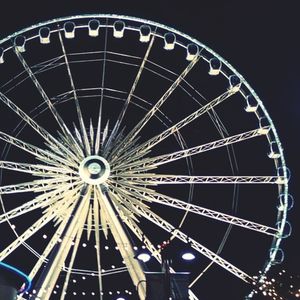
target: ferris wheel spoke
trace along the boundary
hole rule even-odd
[[[64,267],[65,261],[70,252],[71,246],[72,248],[72,243],[76,236],[77,235],[82,218],[85,220],[88,212],[89,206],[90,188],[87,188],[87,190],[82,190],[82,193],[75,203],[77,204],[73,206],[73,218],[69,219],[67,224],[62,235],[62,241],[58,246],[57,253],[51,262],[49,260],[48,266],[45,270],[45,275],[42,283],[40,287],[37,296],[45,300],[49,300],[57,280],[62,269]]]
[[[59,203],[58,203],[53,206],[52,210],[51,210],[45,214],[38,220],[32,225],[22,234],[18,236],[16,240],[3,250],[0,253],[0,259],[1,261],[7,257],[8,255],[14,251],[33,235],[41,229],[47,224],[55,217],[56,213],[55,209],[58,207]]]
[[[142,206],[146,209],[149,209],[149,206],[146,204],[144,203],[149,203],[152,201],[149,199],[145,199],[147,198],[142,199],[145,201],[141,201],[141,200],[137,198],[141,195],[139,193],[131,188],[131,186],[122,185],[114,183],[112,183],[110,187],[110,188],[115,194],[122,195],[123,200],[128,203],[131,207],[131,212],[136,214],[139,215],[138,211],[134,209],[134,208],[131,204],[141,205]]]
[[[32,200],[28,202],[27,202],[20,206],[5,213],[1,215],[0,216],[0,224],[6,221],[10,220],[19,216],[27,213],[31,211],[42,207],[43,206],[41,200],[36,198]]]
[[[77,144],[76,140],[73,137],[67,126],[59,114],[48,96],[41,85],[33,72],[21,54],[17,49],[15,49],[15,53],[26,71],[44,100],[55,119],[69,141],[68,145],[70,149],[75,149],[77,154],[83,155],[81,147]]]
[[[131,230],[136,236],[140,241],[144,243],[146,247],[150,252],[152,256],[156,259],[158,263],[161,263],[161,256],[159,252],[149,239],[137,224],[136,222],[135,222],[130,218],[124,215],[120,215],[120,216],[123,221]],[[189,289],[189,299],[192,300],[198,300],[198,299],[193,292]],[[119,196],[122,200],[123,196],[117,194],[112,191],[110,191],[110,196],[115,197]],[[175,273],[175,270],[172,268],[170,269],[171,273]]]
[[[44,192],[36,197],[36,198],[41,200],[44,201],[44,206],[48,206],[47,201],[49,199],[54,199],[58,200],[58,199],[62,198],[63,195],[69,193],[77,192],[78,190],[82,185],[79,181],[77,181],[70,183],[66,183],[62,185],[58,186],[53,190],[46,192]]]
[[[123,173],[125,174],[119,174],[113,177],[116,181],[121,180],[125,180],[135,184],[149,186],[147,185],[182,184],[284,184],[287,180],[282,176],[199,176],[177,175],[165,175],[147,174],[148,173],[136,175],[129,174]]]
[[[58,221],[59,225],[57,229],[52,236],[52,237],[43,252],[39,257],[38,261],[35,264],[29,275],[29,278],[33,279],[39,271],[45,262],[47,262],[47,258],[50,253],[57,244],[62,240],[62,236],[67,224],[69,221],[72,212],[77,200],[78,200],[78,195],[76,198],[72,197],[74,198],[66,197],[63,202],[67,202],[67,200],[71,200],[71,205],[65,208],[65,210],[60,210],[61,212],[60,216],[62,218]],[[36,289],[40,284],[40,280],[39,280],[36,285]]]
[[[145,142],[141,145],[128,152],[123,154],[123,156],[126,156],[128,160],[138,159],[140,156],[144,156],[147,152],[149,150],[156,145],[171,135],[177,132],[182,128],[190,123],[202,115],[208,112],[221,103],[230,97],[238,91],[234,89],[230,89],[225,92],[219,96],[197,110],[191,114],[175,124],[156,136]],[[122,155],[121,157],[120,159],[122,159]]]
[[[132,96],[133,96],[141,76],[144,69],[145,64],[147,60],[153,45],[155,39],[155,35],[153,33],[152,36],[145,54],[140,66],[137,74],[133,83],[130,91],[125,101],[121,111],[118,117],[109,139],[107,143],[107,147],[109,146],[112,140],[118,131],[126,112],[131,100]],[[110,149],[106,149],[106,153],[109,152]]]
[[[77,158],[77,157],[55,138],[46,130],[31,118],[22,110],[15,104],[6,96],[1,92],[0,93],[0,100],[17,114],[21,117],[21,119],[27,123],[29,125],[48,143],[45,144],[49,144],[50,148],[58,154],[58,155],[63,156],[66,154],[70,157],[74,159],[76,162]]]
[[[110,199],[112,200],[114,205],[117,209],[118,210],[120,215],[128,216],[133,220],[137,222],[139,222],[139,219],[135,216],[139,214],[138,213],[137,211],[134,211],[129,199],[125,197],[125,201],[120,199],[121,198],[114,194],[111,194],[112,198]]]
[[[5,169],[13,171],[22,172],[34,175],[35,176],[39,176],[48,177],[60,175],[65,174],[75,174],[75,172],[68,169],[66,169],[62,167],[54,167],[46,165],[36,164],[30,164],[17,162],[7,161],[0,161],[0,169]]]
[[[186,76],[191,70],[196,63],[197,63],[200,58],[199,54],[195,56],[195,57],[179,76],[177,78],[164,94],[158,101],[146,114],[138,123],[129,133],[124,139],[120,146],[116,148],[115,152],[112,155],[121,151],[122,151],[123,146],[124,147],[133,140],[147,123],[160,108]]]
[[[92,119],[90,119],[89,135],[90,145],[91,149],[94,149],[94,129],[92,121]]]
[[[0,224],[4,222],[28,213],[36,209],[42,208],[46,206],[48,206],[58,201],[67,196],[71,198],[72,198],[76,191],[73,190],[66,192],[64,190],[62,194],[52,193],[52,192],[47,195],[48,196],[43,195],[43,197],[35,197],[33,200],[25,202],[25,203],[1,215],[0,216]]]
[[[98,116],[97,126],[97,130],[95,144],[95,154],[99,154],[101,140],[102,112],[103,105],[104,91],[105,82],[106,66],[107,49],[108,33],[108,27],[105,27],[105,38],[104,42],[103,59],[102,72],[101,87],[101,91]],[[104,143],[104,139],[102,137],[102,144]],[[108,23],[108,19],[106,19],[106,24]]]
[[[177,229],[172,225],[156,214],[149,210],[147,210],[139,206],[134,205],[139,211],[142,216],[156,225],[161,228],[170,233],[172,233],[175,237],[184,242],[189,242],[192,247],[198,252],[205,256],[239,278],[248,283],[254,283],[254,279],[249,275],[221,257],[212,251],[205,247],[195,240],[191,238],[181,231]]]
[[[77,154],[83,155],[81,147],[79,146],[65,123],[59,114],[48,96],[32,71],[22,55],[21,55],[20,51],[16,50],[15,51],[15,52],[21,63],[41,95],[44,101],[47,105],[48,107],[62,131],[68,139],[68,146],[72,149],[75,147]]]
[[[89,142],[87,133],[82,114],[79,102],[72,75],[68,58],[66,52],[63,40],[60,29],[58,32],[60,42],[64,57],[70,82],[73,93],[78,118],[83,139],[84,143],[85,150],[88,155],[92,154],[91,153],[90,143]]]
[[[133,219],[123,214],[119,214],[119,215],[122,220],[131,230],[137,237],[140,241],[144,243],[147,248],[155,258],[156,258],[158,262],[161,262],[161,257],[159,253],[159,252],[142,230]],[[109,191],[109,196],[112,198],[120,198],[119,202],[125,201],[129,201],[126,199],[121,195],[117,193],[112,190]],[[118,212],[120,212],[119,206],[115,206]],[[118,201],[113,201],[116,202]]]
[[[1,131],[0,132],[0,140],[2,140],[27,152],[31,154],[39,159],[52,165],[60,167],[62,163],[64,163],[66,168],[72,167],[76,167],[78,165],[73,162],[72,162],[65,159],[47,150],[44,150],[30,144],[12,136]]]
[[[116,166],[114,169],[115,172],[123,172],[136,170],[145,167],[156,167],[160,165],[172,162],[176,160],[198,154],[225,146],[244,141],[258,136],[267,134],[259,128],[251,131],[245,132],[218,140],[212,142],[187,149],[182,150],[172,153],[162,155],[155,157],[148,158],[122,166]],[[264,127],[265,131],[269,130],[269,127]]]
[[[135,197],[139,196],[139,199],[156,203],[179,209],[196,214],[217,220],[223,222],[231,224],[262,233],[268,235],[277,236],[280,232],[275,228],[274,228],[254,222],[244,219],[233,216],[209,209],[193,204],[189,203],[155,192],[149,192],[145,191],[141,188],[132,187],[131,189],[135,192]],[[130,189],[128,186],[124,188]]]
[[[49,179],[45,179],[35,180],[31,182],[28,182],[10,185],[2,186],[0,186],[0,195],[9,194],[21,193],[28,192],[42,192],[51,190],[56,188],[56,187],[74,180],[72,177],[61,177],[63,176]]]

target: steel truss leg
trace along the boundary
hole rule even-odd
[[[135,286],[137,287],[137,291],[140,299],[144,300],[146,296],[146,289],[145,284],[140,284],[145,282],[145,276],[141,266],[139,262],[134,258],[135,254],[131,243],[120,221],[117,216],[115,211],[110,201],[107,197],[101,190],[99,185],[97,192],[101,205],[101,209],[105,210],[110,222],[109,224],[111,232],[117,244],[122,257],[127,267],[129,273]]]

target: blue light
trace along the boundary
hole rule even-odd
[[[6,268],[6,269],[15,273],[19,276],[23,278],[25,282],[25,286],[18,291],[18,293],[23,293],[29,291],[31,287],[32,283],[31,279],[24,273],[18,269],[14,267],[3,262],[0,262],[0,267]]]

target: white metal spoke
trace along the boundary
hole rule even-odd
[[[71,166],[77,166],[77,165],[61,157],[56,155],[53,153],[46,150],[43,150],[39,148],[12,136],[1,131],[0,132],[0,140],[2,140],[23,150],[29,153],[43,161],[55,166],[61,166],[61,163],[65,164],[66,167]]]
[[[38,199],[45,201],[45,206],[47,206],[47,199],[60,199],[64,194],[69,192],[72,193],[73,191],[77,192],[78,188],[82,186],[82,182],[81,184],[80,181],[78,181],[71,183],[66,183],[61,185],[55,186],[57,187],[53,190],[46,192],[43,193],[35,197]]]
[[[190,123],[202,115],[208,112],[216,106],[224,101],[237,92],[235,89],[230,89],[225,92],[216,98],[200,108],[191,114],[172,126],[167,129],[153,138],[132,150],[124,154],[124,156],[129,157],[129,160],[134,156],[140,157],[142,155],[157,144],[176,132],[177,132],[182,128]]]
[[[101,141],[101,135],[102,111],[104,92],[105,79],[106,69],[106,63],[107,49],[108,29],[106,26],[105,31],[105,39],[104,43],[103,60],[102,74],[101,87],[101,93],[99,107],[98,118],[97,127],[97,131],[95,145],[95,154],[99,154],[100,147]],[[102,145],[104,141],[104,139],[103,138],[102,141]],[[108,22],[108,19],[105,21]]]
[[[126,200],[126,201],[121,200],[118,196],[114,195],[111,199],[112,200],[114,205],[118,211],[121,217],[121,215],[123,215],[129,217],[133,220],[137,222],[139,222],[138,218],[136,217],[134,213],[138,214],[138,212],[134,210],[130,202],[129,198],[125,196]]]
[[[37,79],[35,75],[30,68],[24,58],[21,54],[16,48],[15,52],[18,58],[26,71],[36,87],[41,95],[45,103],[46,103],[52,114],[56,120],[61,129],[64,133],[68,140],[68,144],[70,148],[74,148],[75,147],[77,154],[83,156],[83,153],[81,148],[73,137],[67,126],[57,111],[50,99]]]
[[[104,142],[105,142],[108,135],[109,124],[109,120],[108,120],[104,128],[102,138],[102,142],[100,143],[104,144]]]
[[[129,174],[124,173],[112,177],[115,181],[123,180],[127,180],[125,181],[140,185],[152,185],[175,184],[284,184],[287,180],[282,176],[199,176],[177,175],[165,175],[145,174],[135,175],[128,173]]]
[[[156,214],[149,210],[141,207],[137,205],[133,204],[135,207],[143,217],[155,224],[166,231],[173,234],[177,238],[184,242],[189,242],[194,249],[211,260],[218,264],[225,269],[231,273],[238,277],[244,281],[249,283],[253,283],[254,279],[250,276],[215,253],[202,245],[198,242],[185,234],[166,221]]]
[[[71,185],[69,190],[66,186],[64,188],[58,189],[53,190],[49,192],[46,192],[36,197],[36,198],[41,199],[43,199],[44,203],[43,205],[44,211],[45,213],[49,210],[51,210],[51,206],[53,203],[60,202],[61,204],[61,210],[65,205],[66,201],[71,201],[71,199],[77,199],[79,196],[79,192],[82,188],[82,184],[80,184],[76,186]],[[55,221],[61,216],[57,215],[54,220]]]
[[[134,191],[135,193],[134,197],[137,197],[141,200],[149,201],[172,207],[186,211],[203,216],[227,223],[242,227],[247,229],[252,230],[269,235],[276,236],[279,234],[278,229],[240,218],[209,209],[193,204],[189,203],[155,192],[149,192],[145,191],[141,188],[133,187],[131,189],[129,185],[123,185],[125,189]]]
[[[113,191],[118,193],[123,196],[123,200],[131,206],[131,211],[135,213],[136,214],[138,214],[138,210],[137,212],[132,204],[143,206],[145,209],[149,209],[149,206],[144,203],[146,202],[150,203],[153,202],[149,199],[143,198],[144,202],[139,199],[140,195],[136,190],[130,189],[130,187],[126,186],[124,188],[120,185],[116,184],[111,184],[110,189]],[[118,201],[121,203],[122,203],[122,201]]]
[[[90,119],[90,127],[89,131],[90,147],[92,149],[94,149],[94,130],[93,126],[92,119]]]
[[[70,82],[73,93],[77,113],[81,131],[83,136],[84,146],[87,154],[89,155],[91,154],[91,150],[89,141],[82,114],[80,107],[78,98],[76,90],[74,84],[73,78],[70,67],[69,63],[64,44],[62,36],[60,30],[58,32],[60,42],[64,57]]]
[[[130,228],[133,233],[137,236],[140,241],[144,243],[147,248],[151,253],[157,260],[159,262],[161,262],[161,257],[159,252],[156,248],[152,243],[149,238],[148,238],[137,224],[136,222],[132,220],[133,219],[123,214],[120,214],[120,217],[125,224]],[[112,199],[117,198],[119,198],[118,194],[111,190],[109,193],[109,195]],[[120,213],[120,211],[117,205],[116,208]],[[117,203],[118,200],[113,201]],[[122,201],[121,199],[118,201]]]
[[[48,191],[56,188],[56,187],[74,180],[73,179],[72,177],[60,176],[62,177],[59,177],[48,179],[35,180],[31,182],[22,183],[10,185],[2,186],[0,186],[0,195],[7,194],[11,194],[27,192],[39,192]]]
[[[137,224],[132,219],[127,217],[124,215],[120,215],[120,216],[123,221],[131,230],[137,237],[140,241],[144,243],[146,247],[150,252],[153,257],[160,263],[161,263],[161,257],[160,253],[152,243],[149,238],[148,238]],[[198,300],[198,299],[193,292],[189,289],[189,299],[192,300]],[[111,198],[112,197],[117,197],[119,196],[112,191],[109,193]],[[175,273],[175,272],[172,267],[171,269],[171,273]]]
[[[45,207],[50,205],[67,196],[71,198],[71,196],[72,198],[78,189],[79,188],[66,192],[65,191],[60,194],[50,192],[47,197],[44,193],[42,198],[40,197],[35,197],[33,200],[26,202],[20,206],[17,207],[1,215],[0,216],[0,224],[8,220],[10,220],[17,217],[27,213],[33,210]]]
[[[71,169],[66,169],[63,167],[54,167],[46,165],[36,164],[31,164],[23,163],[8,161],[0,161],[0,169],[5,169],[13,171],[22,172],[30,174],[37,176],[41,176],[48,177],[66,174],[71,174],[71,173],[75,174],[75,172],[70,170]]]
[[[0,100],[6,105],[10,108],[16,113],[41,136],[50,144],[51,149],[63,157],[64,153],[68,154],[70,158],[73,158],[76,162],[77,158],[74,154],[55,138],[46,130],[41,126],[37,124],[37,123],[15,104],[6,96],[1,92],[0,93]]]
[[[141,64],[130,91],[119,115],[115,125],[113,129],[109,139],[107,143],[107,147],[109,147],[112,140],[118,131],[126,112],[129,104],[137,86],[144,68],[145,64],[147,60],[153,45],[155,39],[155,35],[152,34],[151,40],[150,41],[148,47]],[[108,153],[110,149],[105,149],[107,154]]]
[[[196,63],[197,63],[200,58],[200,57],[199,53],[190,63],[178,77],[164,94],[151,109],[146,114],[143,118],[130,132],[124,139],[124,140],[120,146],[115,150],[120,150],[133,140],[138,134],[146,124],[160,108],[173,92],[191,70]]]
[[[116,166],[113,171],[119,172],[123,172],[130,171],[146,167],[156,167],[160,165],[168,163],[182,158],[187,157],[205,152],[211,150],[230,145],[235,143],[240,142],[265,134],[260,128],[246,132],[218,140],[205,144],[171,153],[150,158],[146,158],[140,161],[129,163],[123,166]],[[266,131],[270,127],[265,127]]]
[[[56,210],[59,205],[59,203],[58,203],[53,206],[51,210],[45,214],[39,219],[22,234],[18,236],[16,240],[3,250],[0,253],[0,260],[1,260],[5,259],[8,255],[14,251],[28,239],[38,231],[41,229],[54,218],[56,214]]]
[[[161,263],[161,257],[160,253],[151,242],[149,238],[145,235],[138,225],[131,219],[123,215],[121,217],[123,221],[139,239],[140,241],[144,243],[146,247],[150,252],[153,257],[159,262],[157,263]],[[193,292],[189,289],[189,299],[192,300],[198,300],[198,299]],[[170,269],[171,273],[176,273],[174,269],[172,268]],[[113,196],[115,194],[109,193]]]

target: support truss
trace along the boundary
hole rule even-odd
[[[48,164],[60,167],[62,163],[63,164],[67,167],[74,167],[78,165],[73,162],[56,155],[49,151],[41,149],[17,138],[11,136],[1,131],[0,132],[0,139],[29,153],[36,157],[42,161],[47,162]]]
[[[1,92],[0,93],[0,100],[21,117],[21,119],[27,123],[29,125],[46,141],[50,144],[50,148],[59,155],[62,156],[67,155],[75,161],[79,160],[78,159],[73,153],[55,138],[46,130],[36,122],[30,117],[14,103],[6,96]]]
[[[13,209],[1,215],[0,216],[0,224],[4,222],[28,213],[36,209],[40,209],[46,207],[44,206],[49,206],[66,197],[69,197],[71,200],[78,191],[78,188],[77,188],[73,190],[66,190],[68,191],[63,190],[63,192],[59,193],[58,194],[56,190],[42,195],[43,197],[38,196],[33,199],[33,200],[26,202],[20,206]]]
[[[155,35],[152,35],[151,39],[149,43],[148,47],[141,64],[139,68],[138,72],[133,83],[130,91],[125,102],[119,115],[117,120],[107,144],[107,147],[109,147],[110,143],[113,138],[117,133],[124,117],[128,107],[131,101],[132,96],[133,96],[143,71],[149,55],[153,45],[155,39]],[[106,149],[105,148],[105,153],[108,153],[110,150],[110,148]]]
[[[74,84],[73,78],[70,67],[68,59],[64,45],[63,40],[60,29],[58,32],[60,42],[64,57],[70,82],[73,93],[74,98],[79,122],[81,131],[83,138],[85,150],[87,155],[91,155],[91,151],[90,144],[88,138],[87,133],[84,122],[77,94]]]
[[[0,186],[0,195],[7,194],[11,194],[27,192],[35,192],[33,193],[48,191],[54,189],[63,184],[65,184],[71,181],[72,183],[73,179],[74,178],[65,176],[60,176],[62,177],[59,177],[48,179],[35,180],[35,181],[17,184],[4,186]]]
[[[83,158],[83,153],[81,148],[76,141],[65,123],[57,111],[50,99],[37,79],[35,75],[19,51],[15,48],[15,52],[19,60],[28,74],[31,79],[44,100],[61,129],[64,133],[68,141],[68,146],[70,149],[74,149],[76,150],[76,154]]]
[[[216,106],[224,101],[237,92],[236,90],[230,89],[199,109],[194,112],[177,123],[170,127],[160,134],[152,138],[148,141],[137,147],[131,151],[124,154],[118,159],[122,160],[122,156],[127,157],[128,160],[132,160],[132,156],[137,158],[143,155],[154,146],[181,129],[202,115],[208,112]]]
[[[168,163],[182,158],[187,157],[198,154],[225,146],[244,141],[248,139],[256,137],[265,134],[265,132],[262,132],[261,128],[257,129],[246,132],[225,138],[219,140],[187,149],[182,150],[172,153],[150,158],[146,158],[142,160],[135,162],[126,164],[123,166],[117,166],[113,169],[117,172],[123,173],[124,172],[136,170],[143,168],[150,167],[156,167],[160,165]],[[269,130],[269,126],[264,129]]]
[[[17,239],[2,251],[0,253],[0,260],[4,260],[8,255],[14,251],[33,235],[51,221],[57,214],[57,210],[60,205],[60,203],[55,203],[57,204],[53,205],[52,209],[50,210],[40,218],[24,232],[24,233],[17,237]]]
[[[115,181],[125,180],[134,184],[143,185],[150,185],[173,184],[282,184],[286,183],[286,179],[282,176],[199,176],[177,175],[167,175],[143,174],[134,176],[130,173],[126,174],[127,173],[117,176],[113,177]]]
[[[17,162],[7,161],[0,161],[0,169],[5,169],[13,171],[22,172],[34,175],[35,176],[51,177],[52,176],[72,174],[76,174],[75,172],[70,170],[63,167],[54,167],[46,165],[38,164],[30,164]]]
[[[116,152],[125,147],[129,143],[133,141],[133,140],[138,134],[141,130],[153,116],[160,108],[174,91],[178,86],[191,70],[198,61],[200,59],[200,55],[196,55],[195,57],[190,63],[178,77],[164,94],[151,109],[147,113],[144,117],[131,131],[126,137],[120,146],[120,147],[116,148]],[[112,157],[115,153],[115,151],[112,155]]]
[[[139,212],[142,216],[159,227],[168,232],[173,234],[177,238],[184,242],[189,242],[194,249],[198,252],[205,256],[239,278],[248,283],[253,283],[256,281],[252,277],[232,264],[225,260],[215,253],[202,245],[198,242],[185,234],[166,221],[156,214],[150,211],[139,206],[132,204]]]
[[[143,191],[143,189],[134,187],[130,188],[129,184],[124,188],[131,191],[135,198],[144,201],[149,201],[172,207],[200,215],[220,221],[242,227],[247,229],[252,230],[269,235],[276,236],[280,235],[278,229],[247,220],[243,219],[230,215],[219,212],[209,209],[193,204],[182,201],[159,193]]]

